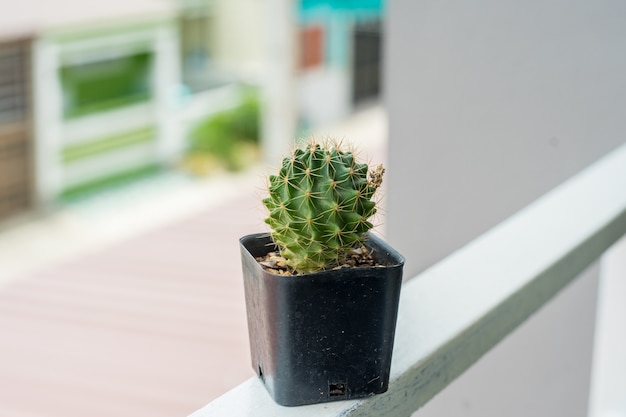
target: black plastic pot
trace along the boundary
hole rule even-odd
[[[275,401],[280,404],[290,406],[358,398],[385,392],[388,388],[389,374],[402,277],[404,258],[375,235],[370,235],[366,245],[373,250],[375,260],[386,267],[347,268],[295,276],[283,276],[266,272],[255,259],[276,249],[267,233],[244,236],[240,241],[241,247],[252,366]]]

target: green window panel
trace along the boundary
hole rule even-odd
[[[94,62],[64,66],[59,70],[63,93],[64,118],[72,118],[131,105],[149,100],[152,96],[151,76],[153,55],[150,51],[136,54],[108,59],[104,59]]]

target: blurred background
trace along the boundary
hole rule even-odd
[[[505,50],[469,49],[445,36],[420,36],[430,47],[419,49],[418,35],[431,34],[438,19],[449,22],[441,30],[459,31],[461,38],[472,34],[474,24],[453,26],[456,16],[428,20],[433,9],[424,8],[421,14],[378,0],[110,0],[105,2],[24,0],[17,2],[0,1],[0,216],[0,416],[52,416],[187,415],[254,374],[250,365],[237,240],[244,234],[265,230],[259,199],[263,192],[263,176],[300,137],[331,135],[355,143],[366,160],[398,168],[387,189],[392,213],[401,213],[398,189],[409,179],[431,179],[447,155],[459,167],[463,157],[475,165],[484,154],[497,153],[496,141],[471,140],[438,125],[445,139],[401,122],[435,126],[445,120],[422,108],[456,110],[458,128],[487,134],[469,122],[459,103],[429,89],[442,83],[471,102],[470,108],[488,110],[489,95],[464,89],[462,85],[477,85],[471,73],[458,69],[469,62],[446,61],[446,50],[472,55],[488,64]],[[623,333],[624,310],[607,294],[625,291],[617,279],[626,275],[624,242],[607,263],[601,294],[591,413],[595,417],[626,416],[624,337],[618,340],[606,335]],[[550,136],[542,152],[567,163],[580,157],[566,137]],[[417,272],[436,260],[420,241],[425,254],[411,272]],[[404,225],[398,221],[390,224],[389,237],[399,236]],[[441,222],[431,222],[441,240],[448,238]],[[443,189],[431,184],[429,197],[434,201]],[[439,61],[419,61],[430,48]],[[472,11],[463,10],[470,23],[481,21]],[[549,188],[559,182],[532,177]],[[508,14],[532,20],[527,16],[510,7]],[[488,189],[496,176],[491,175],[482,182]],[[415,242],[394,238],[409,249]],[[567,56],[553,58],[568,66]],[[426,227],[414,236],[429,236]],[[386,233],[383,214],[379,232]],[[612,65],[610,74],[624,74]],[[415,81],[418,70],[427,76]],[[397,42],[389,43],[389,31]]]
[[[54,416],[187,415],[252,375],[237,242],[245,234],[265,230],[261,201],[265,174],[300,137],[329,135],[350,140],[361,148],[363,157],[381,163],[385,157],[386,115],[380,103],[384,2],[272,0],[155,0],[88,2],[74,0],[2,2],[0,17],[0,391],[0,416]]]
[[[267,160],[277,157],[299,133],[345,118],[363,103],[374,101],[380,96],[382,18],[385,10],[382,1],[354,2],[311,1],[277,2],[179,0],[144,0],[128,4],[119,0],[96,6],[68,0],[54,5],[31,0],[8,6],[1,22],[2,97],[3,167],[12,180],[3,190],[0,218],[87,194],[91,191],[178,165],[197,174],[219,169],[240,170],[259,159],[261,141],[274,145],[265,150]]]

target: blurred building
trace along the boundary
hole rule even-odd
[[[232,54],[226,43],[233,43],[232,30],[224,30],[234,19],[248,28],[247,34],[254,30],[254,24],[246,24],[245,17],[234,15],[230,10],[236,1],[179,0],[110,0],[106,2],[24,0],[11,5],[8,13],[0,14],[0,219],[68,194],[150,170],[176,160],[185,149],[187,133],[197,122],[210,114],[238,104],[240,82],[254,65],[255,53]]]
[[[34,28],[33,53],[36,186],[38,201],[44,202],[88,188],[153,169],[181,146],[176,117],[172,111],[175,107],[173,91],[179,80],[176,10],[162,3],[149,1],[139,2],[140,6],[129,7],[121,1],[111,1],[96,9],[90,4],[69,6],[56,2],[54,7],[47,6],[50,23]]]
[[[385,11],[384,0],[299,0],[297,6],[297,20],[299,41],[298,78],[298,99],[301,121],[307,126],[314,126],[336,120],[349,115],[358,104],[380,97],[381,89],[382,48],[382,22]]]
[[[362,102],[380,95],[382,17],[384,13],[383,0],[281,0],[262,2],[247,0],[109,0],[105,2],[21,0],[0,15],[0,220],[29,208],[54,202],[58,198],[145,173],[176,161],[187,147],[189,132],[204,118],[239,104],[242,83],[264,87],[265,129],[266,152],[277,153],[282,144],[295,138],[295,118],[304,129],[343,118]],[[286,34],[293,34],[293,41],[277,42]],[[277,47],[286,50],[274,53]]]

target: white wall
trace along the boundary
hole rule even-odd
[[[599,268],[597,262],[556,296],[554,300],[543,307],[456,380],[421,409],[414,413],[414,417],[565,417],[587,417],[587,398],[589,390],[590,358],[592,354],[595,311]],[[563,325],[571,322],[577,325]]]
[[[484,232],[626,140],[626,44],[626,3],[615,1],[538,1],[489,0],[468,2],[391,0],[386,28],[386,98],[389,114],[389,151],[387,229],[388,241],[407,257],[407,275],[411,277]],[[577,415],[586,415],[598,273],[596,269],[567,289],[578,293],[576,303],[559,296],[525,326],[496,348],[420,412],[419,416],[520,415],[569,415],[574,404]],[[499,392],[508,385],[517,398],[532,398],[533,384],[546,387],[546,375],[550,376],[554,395],[542,395],[537,404],[523,402],[523,408]],[[575,358],[579,367],[574,374],[564,373],[569,359]],[[557,337],[540,337],[552,334],[547,329],[561,329]],[[564,404],[561,398],[571,398],[571,404]],[[559,354],[559,349],[569,349],[568,354]],[[583,293],[575,289],[587,285]],[[550,311],[561,311],[557,318]]]
[[[414,273],[433,263],[533,200],[626,139],[626,44],[626,3],[617,1],[534,1],[491,0],[467,2],[391,0],[385,48],[387,52],[386,87],[390,126],[390,152],[388,225],[389,237],[397,247],[408,255],[408,272]]]

